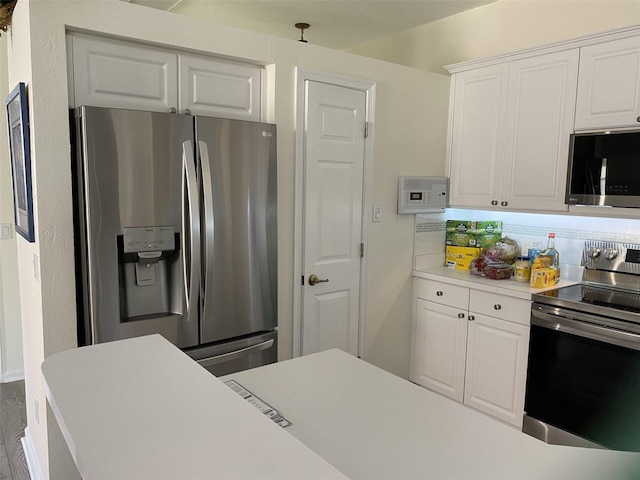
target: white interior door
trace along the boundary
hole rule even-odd
[[[304,278],[302,300],[302,355],[333,348],[339,348],[354,355],[358,353],[358,333],[363,182],[366,96],[364,91],[312,81],[305,81],[306,104],[304,154],[304,218],[302,274]],[[320,280],[314,284],[312,274]]]

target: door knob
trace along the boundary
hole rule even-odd
[[[317,283],[328,282],[329,282],[329,279],[320,279],[314,274],[313,274],[309,276],[308,280],[308,284],[312,286],[316,285]]]

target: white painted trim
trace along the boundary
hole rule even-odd
[[[373,153],[375,122],[375,99],[376,87],[375,82],[331,73],[295,68],[295,126],[294,209],[294,231],[293,310],[292,351],[293,357],[301,356],[302,312],[302,290],[301,285],[303,240],[302,236],[303,224],[303,179],[305,107],[305,82],[309,80],[350,88],[365,92],[366,96],[366,104],[365,121],[369,123],[368,137],[365,139],[361,233],[365,248],[365,253],[360,270],[360,281],[358,333],[358,355],[366,360],[366,325],[368,298],[368,280],[369,222],[372,205],[373,173]]]
[[[21,440],[29,473],[32,480],[43,480],[44,478],[39,464],[38,459],[31,437],[29,427],[27,426],[24,431],[25,435]]]
[[[0,377],[0,383],[7,383],[22,380],[25,378],[23,370],[12,370],[14,371],[4,372]]]
[[[478,60],[472,60],[444,66],[445,69],[451,73],[455,73],[484,66],[516,60],[523,58],[576,48],[587,46],[640,35],[640,25],[631,27],[609,31],[588,35],[574,39],[559,42],[522,50]]]

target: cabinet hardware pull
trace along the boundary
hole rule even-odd
[[[441,291],[437,291],[436,294],[438,296],[443,296],[443,292]]]
[[[491,203],[491,205],[495,206],[498,205],[498,201],[496,200],[492,200]]]
[[[170,109],[169,107],[169,113],[176,113],[177,111],[175,107],[171,107]]]
[[[464,318],[465,316],[465,314],[463,313],[458,313],[458,318]]]
[[[639,115],[636,119],[636,121],[640,123],[640,117]]]
[[[499,304],[495,304],[493,308],[496,310],[500,310],[501,309],[501,305]]]
[[[502,201],[501,204],[501,206],[505,207],[508,206],[508,202],[506,201]]]
[[[475,316],[473,315],[469,315],[468,318],[469,321],[473,321],[475,320]]]

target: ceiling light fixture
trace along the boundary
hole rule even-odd
[[[296,28],[300,29],[301,32],[301,36],[299,40],[300,42],[307,43],[307,40],[304,39],[304,30],[310,27],[310,24],[306,23],[296,23],[295,26]]]

